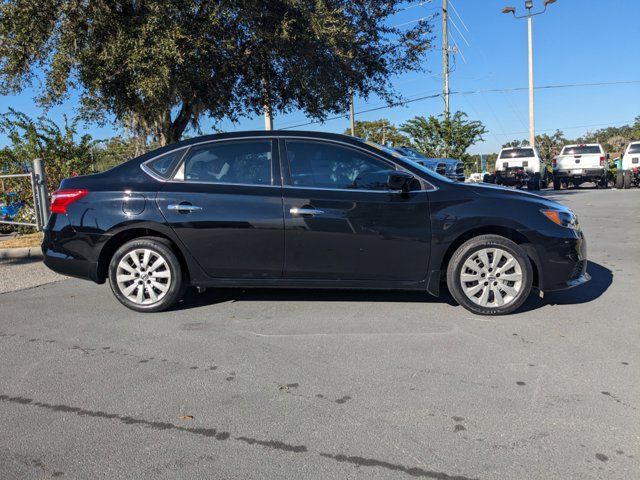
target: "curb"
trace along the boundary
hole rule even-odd
[[[13,260],[36,259],[41,259],[43,256],[40,247],[25,247],[21,248],[8,248],[4,249],[0,248],[0,260]]]

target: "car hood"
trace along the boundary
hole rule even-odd
[[[543,208],[551,208],[559,210],[568,210],[568,207],[556,201],[548,199],[542,196],[520,190],[501,186],[482,183],[466,183],[458,185],[459,188],[464,188],[476,195],[483,197],[490,197],[507,200],[512,199],[516,200],[521,200],[533,203],[538,203]]]

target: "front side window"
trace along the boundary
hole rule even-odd
[[[292,186],[341,189],[388,190],[388,174],[395,170],[393,165],[351,148],[317,142],[299,141],[287,141],[287,155],[290,171]]]
[[[219,142],[193,147],[188,154],[176,176],[177,180],[208,183],[261,185],[272,185],[272,144],[270,140]]]

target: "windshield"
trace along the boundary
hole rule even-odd
[[[629,148],[628,153],[640,153],[640,143],[633,143],[635,144],[631,144]]]
[[[394,149],[403,155],[412,158],[416,158],[422,160],[428,160],[428,158],[415,150],[411,148],[407,147],[397,147]]]
[[[432,177],[445,182],[452,182],[454,181],[440,174],[417,162],[416,160],[428,159],[419,154],[414,157],[408,155],[404,155],[398,151],[399,149],[390,148],[368,140],[358,139],[362,142],[376,149],[393,156],[393,157],[401,159],[410,163],[415,168],[416,168]]]
[[[500,159],[528,158],[535,157],[534,152],[532,148],[515,148],[513,149],[503,150],[500,155]]]
[[[562,155],[572,155],[593,154],[598,154],[602,153],[600,145],[580,145],[578,146],[569,146],[563,148]]]

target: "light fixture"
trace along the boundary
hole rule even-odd
[[[545,7],[551,4],[556,2],[556,0],[545,0],[544,4],[545,6]]]
[[[525,8],[531,10],[533,7],[533,0],[526,0],[525,3]]]
[[[507,13],[511,13],[515,14],[516,10],[514,7],[505,7],[502,9],[502,13],[509,14]]]

